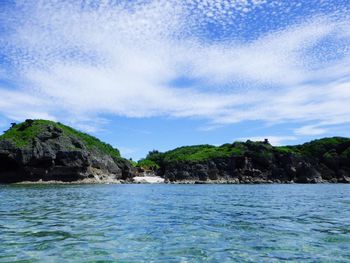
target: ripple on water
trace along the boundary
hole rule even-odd
[[[312,262],[326,261],[333,262],[350,262],[350,185],[172,185],[47,185],[45,186],[0,186],[0,262],[41,262],[66,260],[72,262],[101,261],[105,262],[124,261],[201,262],[249,262],[253,261],[268,262],[277,262],[285,260]]]

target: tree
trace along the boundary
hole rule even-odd
[[[165,155],[157,150],[153,150],[151,151],[147,154],[146,159],[150,160],[154,162],[159,165],[162,163],[164,156]]]

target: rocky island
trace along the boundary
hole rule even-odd
[[[350,138],[334,137],[316,140],[300,145],[292,146],[274,147],[266,140],[262,142],[255,142],[251,141],[226,144],[219,146],[206,145],[186,146],[162,153],[157,151],[150,152],[146,158],[138,162],[140,164],[154,170],[160,177],[164,177],[166,181],[170,182],[195,183],[322,183],[326,182],[333,183],[350,183]]]
[[[152,151],[143,159],[135,163],[121,157],[118,150],[94,137],[76,130],[63,124],[45,120],[27,120],[23,123],[15,124],[0,137],[0,183],[37,182],[67,182],[104,183],[133,182],[142,183],[146,182],[191,183],[344,183],[350,183],[350,139],[340,137],[326,138],[309,142],[301,145],[277,147],[273,146],[266,140],[262,142],[236,142],[219,146],[206,145],[186,146],[162,153],[158,151]]]
[[[119,151],[108,144],[102,142],[96,138],[78,131],[60,123],[44,120],[27,120],[20,124],[15,124],[0,137],[0,183],[9,183],[27,181],[41,181],[78,182],[82,181],[94,183],[103,182],[117,182],[120,180],[129,180],[133,177],[134,169],[130,162],[121,157]]]

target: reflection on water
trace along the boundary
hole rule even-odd
[[[350,185],[79,185],[37,186],[0,186],[0,262],[24,261],[29,262],[59,262],[63,260],[71,262],[112,261],[133,262],[147,261],[168,262],[233,262],[248,262],[252,261],[267,262],[277,262],[285,260],[312,262],[343,262],[350,261]]]

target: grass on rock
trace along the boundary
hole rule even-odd
[[[29,147],[33,139],[39,135],[47,129],[47,127],[57,128],[63,131],[63,136],[69,136],[74,137],[78,139],[84,143],[87,148],[91,150],[96,149],[117,159],[121,158],[119,150],[114,148],[109,144],[103,142],[98,139],[97,138],[69,127],[60,123],[46,120],[26,120],[28,121],[18,124],[14,125],[2,135],[0,136],[0,140],[6,139],[13,142],[17,147],[21,148],[25,148]]]

